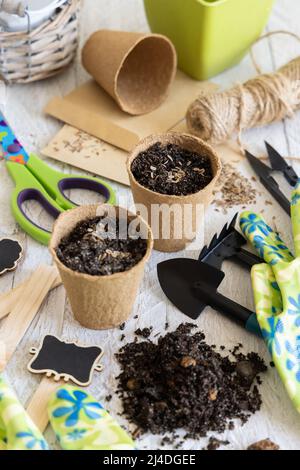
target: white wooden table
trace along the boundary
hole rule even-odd
[[[6,374],[24,404],[28,402],[40,380],[25,370],[29,358],[28,351],[46,333],[62,334],[64,338],[79,341],[84,344],[101,344],[106,352],[103,358],[104,371],[96,375],[90,390],[108,409],[117,418],[126,426],[126,421],[116,416],[120,409],[120,403],[116,396],[106,405],[105,396],[115,393],[115,377],[119,370],[114,355],[120,345],[120,330],[116,329],[102,332],[90,331],[79,326],[74,320],[65,296],[64,288],[60,287],[50,294],[8,366]],[[60,76],[33,85],[5,87],[0,83],[0,105],[19,137],[30,151],[37,151],[47,144],[60,128],[60,123],[43,115],[42,109],[51,97],[67,93],[87,78],[78,60],[72,67]],[[242,427],[238,424],[235,430],[224,434],[231,444],[228,448],[243,449],[255,441],[268,437],[274,440],[284,449],[300,449],[300,417],[294,410],[274,369],[270,369],[265,376],[261,389],[263,400],[263,408]],[[135,328],[153,325],[155,334],[164,331],[165,321],[169,323],[172,330],[186,318],[166,302],[156,279],[156,263],[168,257],[155,251],[147,267],[145,277],[131,319],[127,322],[125,332],[127,341],[133,340]],[[51,258],[46,248],[29,238],[18,228],[10,211],[10,195],[13,185],[2,161],[0,167],[0,236],[13,236],[21,242],[25,249],[24,261],[16,271],[0,278],[0,292],[5,292],[28,276],[41,263],[51,263]],[[81,24],[81,43],[95,30],[102,28],[147,31],[148,27],[144,13],[142,0],[85,0]],[[208,307],[198,321],[199,327],[206,333],[208,342],[230,346],[242,341],[245,351],[257,351],[269,363],[270,359],[263,342],[248,334]],[[300,173],[300,115],[294,119],[245,134],[243,139],[254,152],[264,152],[263,141],[268,140],[285,155],[299,156],[299,163],[294,166]],[[257,60],[266,71],[273,70],[300,54],[300,44],[291,38],[283,36],[268,39],[255,48]],[[286,29],[300,34],[300,3],[293,0],[277,0],[267,30]],[[253,308],[249,274],[234,266],[226,264],[226,278],[221,290],[247,306]],[[241,82],[256,74],[248,56],[241,64],[217,77],[214,81],[224,88],[237,81]],[[216,229],[220,230],[225,223],[240,207],[235,208],[226,216],[216,213],[212,207],[206,214],[205,237],[208,241]],[[274,201],[265,215],[270,221],[275,214],[277,228],[290,244],[291,240],[289,219]],[[146,435],[139,442],[139,448],[158,449],[161,437]],[[207,439],[196,441],[186,441],[186,449],[199,449],[204,447]],[[114,184],[119,195],[131,197],[129,189]],[[260,188],[262,192],[261,200],[255,209],[262,209],[267,196],[264,189]],[[51,446],[56,447],[53,432],[48,429],[46,434]],[[249,167],[244,161],[239,168],[246,174],[253,175]],[[41,220],[40,210],[34,207],[32,212],[36,220]],[[57,168],[57,163],[50,161]],[[138,319],[132,318],[138,314]]]

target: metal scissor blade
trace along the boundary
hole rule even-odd
[[[265,179],[270,178],[273,170],[259,159],[246,150],[245,152],[247,160],[248,160],[251,166],[255,172],[260,178]]]
[[[268,191],[280,205],[289,216],[290,214],[290,202],[282,192],[279,188],[279,186],[275,179],[271,175],[273,170],[262,162],[257,158],[247,151],[245,153],[248,160],[251,166],[255,172],[259,177],[261,182],[265,187]]]
[[[273,170],[282,172],[286,180],[287,180],[290,185],[294,187],[296,185],[299,178],[292,166],[288,164],[286,160],[280,155],[278,151],[271,146],[268,142],[265,142],[268,154],[271,164]]]
[[[270,161],[271,163],[272,169],[276,171],[281,171],[285,170],[288,166],[288,165],[284,158],[280,155],[278,151],[267,142],[265,140],[265,143]]]

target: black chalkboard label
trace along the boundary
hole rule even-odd
[[[87,386],[91,383],[94,370],[100,371],[103,367],[98,363],[103,353],[102,348],[95,346],[80,346],[74,343],[65,342],[54,336],[48,335],[45,336],[39,349],[31,348],[30,352],[35,355],[28,365],[28,370],[35,374],[46,374],[47,378],[53,376],[55,381],[63,379],[68,383],[69,380],[81,386]]]
[[[19,261],[22,256],[22,251],[23,253],[22,247],[17,241],[5,238],[0,239],[0,275],[4,274],[5,272],[13,270],[16,268]]]

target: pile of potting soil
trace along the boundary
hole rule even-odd
[[[155,434],[174,432],[182,427],[188,437],[205,437],[209,431],[221,432],[234,427],[233,420],[238,419],[244,424],[251,415],[260,409],[261,397],[257,386],[260,382],[259,374],[267,370],[263,361],[256,353],[242,354],[239,345],[227,353],[222,346],[222,353],[217,352],[215,347],[208,345],[202,332],[192,332],[196,325],[182,324],[173,332],[159,338],[157,344],[148,339],[142,342],[135,341],[124,346],[116,355],[121,367],[121,373],[118,377],[118,393],[122,401],[125,416],[143,432],[149,431]]]

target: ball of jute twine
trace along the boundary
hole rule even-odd
[[[300,56],[281,68],[275,74],[261,74],[243,84],[239,84],[227,91],[199,96],[189,107],[186,118],[189,131],[197,136],[214,144],[225,142],[234,134],[238,134],[238,138],[240,143],[241,132],[244,130],[269,124],[287,117],[293,117],[296,110],[300,109]],[[300,36],[286,31],[275,31],[262,36],[259,40],[264,39],[274,34],[282,33],[290,35],[300,41]],[[262,73],[255,61],[251,50],[253,61],[257,72]]]

